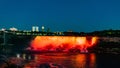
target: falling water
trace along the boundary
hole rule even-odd
[[[87,49],[87,48],[92,47],[95,43],[96,45],[97,39],[97,37],[82,37],[68,36],[38,36],[31,42],[31,46],[32,50],[44,52],[49,52],[47,51],[54,52],[77,52],[75,51],[79,52],[77,51],[82,52],[88,52]]]

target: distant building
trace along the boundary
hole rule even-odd
[[[2,27],[1,31],[5,31],[7,29],[3,28]]]
[[[42,28],[42,32],[44,32],[45,27],[44,26],[40,27]]]
[[[8,30],[14,31],[18,31],[18,29],[14,27],[13,27]]]
[[[37,26],[33,26],[32,29],[33,32],[39,32],[39,27]]]
[[[40,27],[36,26],[36,31],[39,32],[39,28]]]
[[[33,33],[35,30],[35,26],[33,26],[32,29]]]

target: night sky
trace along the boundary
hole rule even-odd
[[[120,0],[0,0],[0,28],[6,28],[15,27],[19,29],[20,30],[31,30],[32,25],[33,26],[37,26],[42,27],[40,26],[45,26],[45,29],[50,28],[51,31],[66,31],[71,30],[77,32],[88,32],[102,30],[112,29],[117,30],[115,29],[120,29]]]

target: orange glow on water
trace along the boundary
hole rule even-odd
[[[71,49],[78,49],[82,52],[87,52],[87,48],[90,47],[92,47],[95,43],[96,45],[97,39],[97,37],[81,37],[67,36],[37,36],[31,43],[31,48],[32,46],[33,50],[44,51],[67,51]]]

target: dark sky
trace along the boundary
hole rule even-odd
[[[25,29],[26,30],[31,30],[31,27],[36,25],[40,27],[44,25],[46,29],[50,27],[51,31],[64,31],[71,30],[79,32],[88,32],[100,30],[111,29],[120,29],[120,0],[0,0],[0,28],[6,28],[15,27],[21,30]]]

